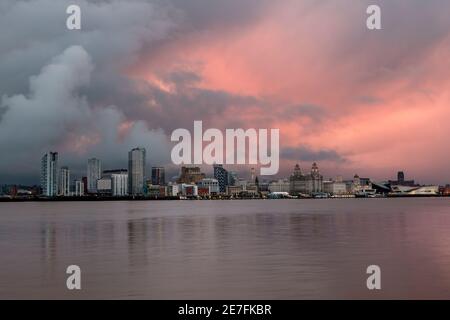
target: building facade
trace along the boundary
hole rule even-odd
[[[179,188],[181,195],[188,197],[197,197],[198,195],[198,186],[194,184],[180,184]]]
[[[408,186],[412,187],[417,186],[414,180],[405,180],[405,175],[403,171],[399,171],[397,174],[397,180],[389,180],[389,184],[395,186]]]
[[[323,192],[323,177],[320,173],[319,169],[316,163],[313,163],[310,173],[306,174],[303,174],[299,165],[297,163],[294,169],[293,173],[290,177],[290,191],[289,191],[291,195],[300,195],[302,194],[307,195],[311,195]]]
[[[128,173],[127,171],[123,171],[121,172],[116,172],[111,174],[111,181],[112,195],[117,197],[118,196],[124,196],[128,195]]]
[[[101,195],[106,196],[112,195],[112,182],[110,177],[103,177],[97,180],[97,193]]]
[[[117,169],[113,170],[107,170],[103,171],[102,178],[98,180],[98,193],[105,195],[120,196],[124,196],[128,195],[128,171],[125,169]]]
[[[87,192],[90,193],[96,193],[97,191],[97,182],[102,176],[101,160],[94,158],[90,158],[92,159],[88,159],[87,172]]]
[[[74,183],[74,193],[73,195],[77,197],[84,196],[85,192],[84,182],[81,180],[75,180]]]
[[[181,173],[177,181],[177,183],[182,184],[195,184],[205,178],[205,174],[201,172],[200,168],[198,167],[184,167],[184,165],[181,169]]]
[[[134,196],[137,195],[144,195],[145,179],[146,154],[145,148],[134,148],[129,152],[128,161],[128,190],[129,194]]]
[[[41,186],[43,195],[50,197],[56,196],[58,191],[57,167],[58,167],[58,152],[48,152],[42,157],[41,162]]]
[[[209,178],[205,178],[198,182],[197,185],[200,188],[206,188],[209,190],[209,194],[216,194],[220,192],[220,190],[219,183],[217,179]]]
[[[238,176],[236,172],[230,171],[228,173],[228,185],[231,186],[235,186],[238,180]]]
[[[158,185],[162,186],[166,184],[165,179],[165,171],[164,167],[152,167],[151,175],[151,179],[152,185]]]
[[[162,197],[166,197],[168,193],[168,188],[167,186],[153,185],[150,180],[147,183],[147,196],[155,198]]]
[[[347,193],[352,194],[357,194],[372,189],[372,183],[370,178],[361,178],[358,174],[354,174],[353,180],[348,180],[344,181],[346,185],[346,189]]]
[[[281,180],[269,182],[271,183],[269,184],[268,188],[269,192],[285,192],[289,193],[290,189],[290,184],[288,179],[279,179]]]
[[[179,185],[175,184],[169,184],[167,187],[166,195],[171,197],[175,197],[179,195],[180,191]]]
[[[61,167],[60,170],[59,181],[58,185],[59,185],[58,191],[58,195],[61,196],[70,196],[70,171],[68,167]]]
[[[221,193],[225,193],[229,184],[229,176],[228,171],[223,168],[223,165],[219,164],[215,164],[213,167],[214,171],[214,178],[218,181],[219,185],[219,190]]]
[[[348,193],[346,184],[343,182],[328,180],[330,181],[324,181],[323,184],[323,192],[327,193],[331,195],[344,195]]]
[[[237,186],[227,186],[226,193],[228,195],[234,197],[239,197],[240,195],[243,191],[243,186],[241,185]]]

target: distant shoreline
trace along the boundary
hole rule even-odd
[[[125,197],[92,197],[88,196],[82,197],[66,197],[44,198],[0,198],[0,202],[98,202],[121,201],[187,201],[192,200],[199,201],[206,200],[210,201],[219,200],[313,200],[342,199],[370,199],[403,198],[443,198],[450,197],[450,195],[389,195],[385,197],[368,198],[370,197],[338,197],[334,198],[330,197],[326,198],[281,198],[277,199],[269,198],[232,198],[224,196],[220,198],[218,197],[208,199],[206,198],[199,198],[191,197],[193,198],[182,199],[179,197],[133,197],[129,196]]]

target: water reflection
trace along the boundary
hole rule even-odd
[[[136,219],[127,221],[127,228],[128,250],[128,260],[131,267],[143,266],[147,265],[147,238],[149,233],[150,233],[148,221],[147,219]],[[130,268],[130,271],[134,270],[134,268]]]
[[[313,298],[450,298],[450,212],[448,199],[375,199],[364,201],[345,200],[305,201],[209,201],[91,203],[57,204],[0,204],[0,252],[2,259],[0,266],[0,297],[31,297],[72,298],[64,286],[66,277],[65,268],[72,263],[82,266],[84,290],[78,295],[88,298],[171,298],[178,299],[215,298],[222,299]],[[383,290],[375,294],[367,291],[365,268],[371,264],[380,264],[383,274]]]
[[[44,263],[48,263],[51,268],[52,263],[55,259],[56,255],[56,242],[57,244],[56,235],[56,228],[54,222],[41,222],[41,237],[40,235],[41,242],[41,252],[40,256]]]

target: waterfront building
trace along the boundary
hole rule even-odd
[[[261,194],[266,194],[270,192],[269,188],[270,184],[271,183],[265,180],[262,180],[264,181],[258,183],[258,188],[259,192],[263,193]]]
[[[114,196],[119,197],[128,195],[128,171],[126,170],[117,170],[113,172],[111,172],[111,182],[112,196]]]
[[[77,197],[83,196],[86,193],[84,192],[85,188],[84,184],[82,180],[75,180],[74,183],[74,193],[73,195]]]
[[[442,195],[446,196],[450,196],[450,186],[448,183],[444,188],[443,186]]]
[[[237,173],[233,171],[229,171],[228,174],[228,184],[229,186],[233,186],[236,185],[237,181],[238,181],[238,177]]]
[[[179,195],[180,192],[179,185],[175,184],[169,184],[167,187],[166,195],[170,197],[174,197]]]
[[[81,181],[83,182],[84,190],[84,195],[88,194],[87,185],[87,177],[82,177]]]
[[[198,185],[198,196],[203,197],[209,197],[211,195],[210,188],[208,187],[199,187]]]
[[[101,178],[97,180],[97,185],[96,189],[98,193],[104,196],[124,196],[128,195],[128,171],[125,169],[116,169],[114,170],[107,170],[103,171]]]
[[[372,190],[372,183],[370,178],[361,178],[358,174],[354,174],[353,180],[347,181],[346,182],[346,188],[348,193],[352,194],[356,194],[370,190]]]
[[[153,185],[160,185],[162,186],[166,184],[165,179],[165,171],[164,167],[152,167],[151,172],[151,181]]]
[[[239,197],[240,195],[243,191],[243,186],[241,185],[237,186],[227,186],[227,187],[226,191],[227,195],[235,197]]]
[[[268,189],[271,193],[278,192],[289,192],[290,190],[290,183],[288,179],[278,179],[280,180],[270,182],[268,188]]]
[[[361,190],[361,181],[359,175],[355,174],[353,178],[352,189],[352,193],[355,193]]]
[[[431,196],[435,196],[439,194],[439,186],[433,186],[435,185],[427,186],[407,186],[397,185],[395,186],[391,186],[393,195],[402,195],[409,196],[407,195],[423,196],[427,195]]]
[[[245,197],[255,197],[259,196],[258,184],[247,184],[244,190],[243,189],[241,195],[243,195]]]
[[[297,163],[292,174],[289,179],[290,183],[290,191],[289,191],[291,195],[298,195],[302,194],[306,195],[310,195],[323,192],[323,177],[320,173],[319,169],[316,163],[313,163],[310,173],[306,174],[303,174],[299,165]]]
[[[12,187],[11,185],[10,192],[10,196],[13,198],[17,197],[19,193],[18,194],[18,189],[17,185],[13,185]]]
[[[408,186],[413,187],[417,186],[414,180],[405,180],[405,175],[403,171],[399,171],[397,174],[397,180],[389,180],[389,184],[395,186]]]
[[[195,184],[201,180],[205,178],[205,174],[201,172],[200,168],[198,167],[189,167],[183,166],[181,169],[181,173],[177,181],[178,184]]]
[[[20,189],[16,189],[16,196],[23,197],[29,197],[33,195],[31,194],[33,194],[31,190],[27,189],[22,189],[22,188]]]
[[[166,197],[168,189],[167,186],[153,185],[150,180],[147,185],[147,195],[150,197],[155,197],[153,198],[162,197]]]
[[[289,193],[292,195],[306,194],[306,179],[305,179],[300,167],[299,164],[296,164],[293,172],[289,179],[290,181],[290,189]]]
[[[435,185],[430,185],[432,186],[423,186],[417,187],[409,192],[408,194],[411,195],[431,195],[435,196],[439,194],[439,186]]]
[[[90,158],[92,159],[88,159],[87,170],[87,192],[90,193],[97,193],[97,182],[101,177],[101,173],[102,171],[101,166],[101,162],[100,160],[95,158]]]
[[[58,185],[57,181],[58,153],[56,152],[48,152],[42,157],[41,162],[41,186],[43,195],[50,197],[57,196],[57,191]]]
[[[346,185],[341,179],[341,183],[338,179],[334,180],[331,180],[323,181],[323,192],[332,195],[342,195],[347,194],[347,190]]]
[[[250,181],[244,180],[246,179],[239,178],[236,182],[234,186],[238,186],[243,188],[244,189],[245,189],[247,185],[252,184],[248,182]]]
[[[208,194],[216,194],[220,192],[219,180],[212,178],[205,178],[196,183],[199,188],[199,192],[200,192],[200,188],[205,188],[209,190]],[[204,190],[201,191],[204,192]]]
[[[395,185],[391,185],[391,193],[398,194],[406,194],[415,189],[415,187],[409,186]]]
[[[328,194],[333,195],[332,189],[332,185],[334,181],[332,180],[324,180],[323,183],[323,192],[327,193]]]
[[[198,186],[194,184],[183,184],[185,183],[181,184],[180,183],[179,187],[181,195],[188,197],[197,197],[198,195]]]
[[[355,193],[353,191],[353,180],[344,180],[343,182],[346,186],[346,192],[347,194],[351,194]]]
[[[59,182],[58,195],[61,196],[70,196],[70,171],[68,167],[61,167],[60,169]]]
[[[214,172],[214,178],[218,181],[219,185],[219,190],[222,194],[226,192],[226,188],[229,184],[229,178],[228,171],[223,168],[223,165],[219,164],[214,164],[213,168]]]
[[[309,194],[318,193],[323,192],[323,177],[324,176],[320,175],[319,169],[316,163],[314,162],[312,166],[311,172],[309,176],[307,176],[307,189]]]
[[[112,184],[111,177],[103,177],[97,180],[97,187],[96,189],[98,194],[105,196],[113,195],[112,194]]]
[[[372,182],[371,185],[376,194],[385,195],[389,194],[392,191],[390,186],[388,182]]]
[[[134,148],[129,152],[128,161],[128,191],[130,195],[144,195],[145,174],[146,152],[145,148]]]

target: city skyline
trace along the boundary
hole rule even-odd
[[[234,198],[323,198],[336,197],[340,198],[359,197],[412,196],[447,196],[450,191],[450,184],[440,185],[423,184],[405,175],[405,171],[398,171],[396,180],[386,179],[379,181],[356,174],[349,179],[339,175],[332,177],[324,177],[317,163],[313,162],[310,170],[306,170],[297,163],[289,176],[267,179],[257,175],[254,166],[242,177],[221,164],[212,164],[212,175],[204,172],[201,167],[189,164],[179,166],[180,174],[166,181],[164,167],[152,166],[149,172],[146,168],[146,148],[136,147],[128,151],[128,169],[102,169],[102,159],[93,158],[87,159],[86,176],[72,177],[70,168],[64,165],[58,165],[59,153],[51,151],[44,154],[41,159],[41,182],[40,186],[8,185],[0,185],[0,195],[7,198],[30,199],[38,199],[69,197],[88,197],[85,199],[101,199],[131,197],[152,199],[165,198],[173,199],[194,198],[221,198],[222,196]]]
[[[47,152],[42,156],[38,182],[34,183],[26,183],[16,182],[2,183],[0,180],[0,185],[5,185],[42,186],[44,195],[47,183],[54,183],[53,190],[48,191],[50,195],[54,194],[58,195],[61,188],[61,170],[65,170],[73,186],[78,181],[85,179],[87,183],[86,190],[91,193],[97,193],[97,181],[102,178],[105,174],[110,175],[116,173],[131,172],[130,167],[139,167],[137,175],[141,181],[137,183],[142,186],[147,181],[163,181],[163,185],[169,182],[176,182],[183,173],[183,168],[199,168],[204,178],[215,178],[220,181],[227,180],[233,175],[253,181],[258,175],[255,175],[255,166],[249,165],[225,165],[221,164],[209,165],[195,165],[191,164],[181,165],[170,165],[170,170],[163,166],[150,164],[146,160],[147,153],[145,148],[141,147],[135,147],[128,151],[128,169],[118,169],[122,166],[112,167],[109,166],[103,167],[103,160],[94,157],[86,160],[87,166],[74,172],[72,168],[60,161],[61,157],[61,153],[52,151]],[[379,179],[371,178],[372,182],[396,182],[391,178],[404,179],[404,170],[400,168],[393,175]],[[344,177],[350,179],[360,174],[365,175],[364,173],[355,172],[347,176],[340,173],[323,173],[321,168],[324,179],[331,180]],[[281,173],[271,176],[259,175],[262,181],[275,181],[287,178],[293,173],[291,168],[285,176]],[[303,171],[310,163],[306,161],[296,161],[294,168],[294,176],[296,170]],[[143,158],[138,159],[137,163],[132,164],[131,158],[134,152],[143,152]],[[438,185],[445,186],[450,184],[446,182],[440,184],[424,182],[422,185]],[[312,161],[313,165],[313,171],[317,161]],[[90,188],[90,176],[92,176],[92,185]],[[167,171],[171,173],[171,176],[166,176]],[[128,181],[128,189],[132,182]],[[52,172],[47,176],[48,170]],[[222,172],[228,176],[224,177]],[[409,177],[414,176],[409,173]],[[223,188],[223,183],[221,189],[223,193]]]

